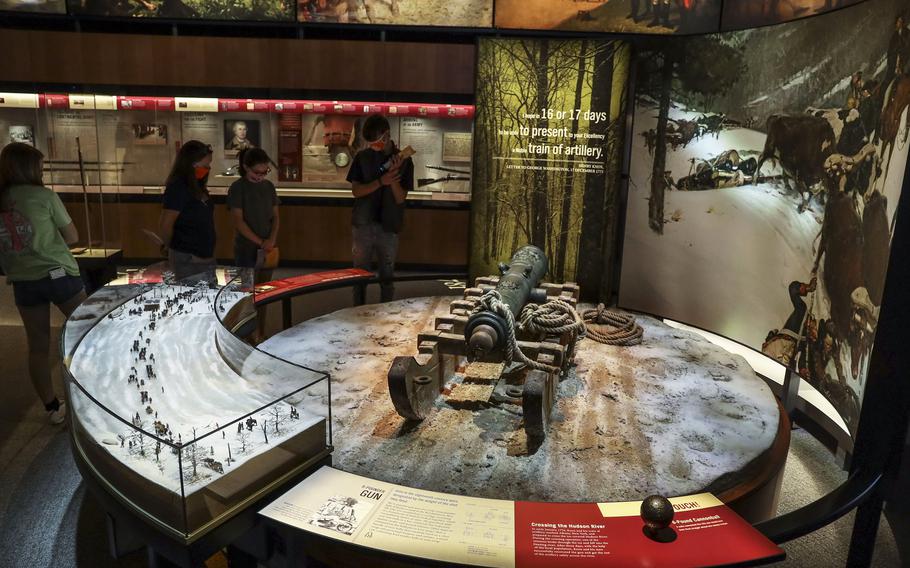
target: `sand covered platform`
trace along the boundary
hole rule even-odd
[[[413,299],[346,309],[302,323],[267,340],[260,348],[279,356],[332,374],[333,464],[340,469],[381,480],[429,490],[491,498],[550,501],[614,501],[639,499],[654,492],[675,496],[707,490],[719,493],[744,482],[760,457],[766,454],[777,436],[780,419],[778,405],[769,388],[744,360],[692,333],[672,328],[653,318],[639,317],[645,335],[642,345],[618,348],[584,340],[579,344],[575,368],[560,382],[558,399],[546,439],[536,450],[527,448],[520,405],[492,404],[470,409],[452,407],[441,396],[433,413],[423,422],[407,421],[396,414],[389,396],[386,377],[394,356],[416,354],[418,332],[432,329],[435,316],[446,314],[452,297]]]

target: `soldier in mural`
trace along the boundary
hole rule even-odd
[[[636,95],[636,142],[633,147],[626,242],[635,246],[624,254],[620,302],[625,306],[677,318],[743,341],[799,373],[833,403],[851,431],[855,432],[881,303],[895,213],[910,139],[910,76],[902,63],[910,60],[905,4],[898,0],[873,0],[824,17],[743,33],[693,38],[669,51],[654,51],[641,56],[639,77],[644,77]],[[700,132],[681,144],[678,125],[723,114],[714,139]],[[818,36],[818,52],[802,53],[789,44]],[[853,43],[827,40],[843,33],[856,34]],[[685,307],[667,300],[682,294],[692,300]],[[788,53],[771,67],[767,53]],[[751,176],[743,159],[755,159]],[[718,268],[731,266],[719,277]]]

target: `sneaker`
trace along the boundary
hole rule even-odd
[[[59,408],[57,410],[48,412],[49,420],[51,424],[55,425],[59,425],[63,423],[65,419],[66,413],[66,407],[65,402],[60,402]]]

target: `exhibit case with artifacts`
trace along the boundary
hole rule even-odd
[[[39,148],[48,158],[49,183],[59,192],[78,192],[82,183],[77,155],[81,144],[87,185],[107,193],[147,194],[161,192],[178,148],[187,140],[199,140],[213,147],[213,160],[209,188],[220,194],[238,178],[237,155],[244,148],[260,147],[267,151],[275,165],[268,178],[281,190],[329,189],[350,190],[346,177],[354,155],[366,146],[359,131],[364,118],[375,113],[385,115],[390,121],[390,136],[401,148],[410,145],[416,150],[414,188],[425,194],[434,193],[464,201],[470,190],[473,106],[468,105],[342,101],[123,96],[67,94],[1,93],[0,98],[0,145],[21,140]]]
[[[164,267],[156,266],[131,272],[91,295],[68,320],[62,340],[73,451],[82,474],[137,518],[174,540],[190,542],[223,523],[272,490],[324,460],[331,451],[329,375],[297,365],[251,347],[232,333],[254,315],[249,274],[238,269],[220,268],[178,281]]]

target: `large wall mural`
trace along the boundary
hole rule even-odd
[[[253,21],[294,21],[295,11],[294,0],[259,0],[255,1],[245,0],[67,0],[70,13],[74,15],[85,15],[111,17],[160,18],[173,19],[195,19]]]
[[[491,27],[493,16],[493,0],[297,0],[298,8],[298,19],[303,22],[315,22],[392,25],[429,26]]]
[[[583,0],[495,0],[495,27],[502,28],[544,30],[550,29],[593,32],[615,32],[660,34],[716,32],[720,27],[721,0]]]
[[[639,58],[630,185],[620,297],[622,306],[660,314],[710,329],[754,347],[799,372],[835,405],[853,434],[856,430],[887,266],[891,233],[910,143],[910,34],[903,0],[871,0],[842,11],[775,27],[682,40]]]
[[[522,39],[481,40],[479,48],[475,131],[471,267],[472,275],[498,274],[497,263],[508,259],[516,247],[530,242],[544,249],[550,262],[547,278],[556,281],[577,280],[586,296],[599,297],[611,281],[612,251],[615,247],[618,179],[629,60],[629,46],[619,41]]]
[[[865,0],[725,0],[723,8],[723,16],[721,26],[722,30],[742,29],[780,23],[824,13],[849,6]]]

